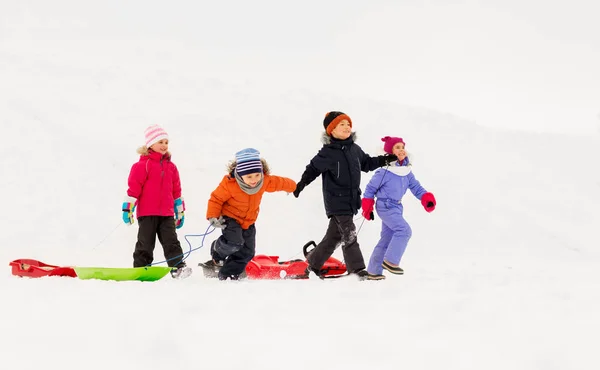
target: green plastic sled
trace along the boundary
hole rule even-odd
[[[116,281],[156,281],[161,279],[171,271],[171,267],[152,266],[148,267],[128,268],[114,268],[92,267],[73,267],[78,277],[85,280],[88,279],[111,280]]]

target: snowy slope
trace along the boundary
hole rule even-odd
[[[3,350],[0,368],[38,369],[41,361],[50,368],[76,369],[193,367],[271,369],[406,367],[412,369],[588,369],[599,367],[593,334],[600,329],[597,267],[600,261],[598,232],[600,175],[596,169],[600,137],[504,130],[482,126],[448,113],[334,90],[312,89],[292,78],[295,66],[266,62],[269,50],[225,48],[210,54],[206,45],[195,47],[196,37],[180,38],[193,23],[193,14],[169,11],[158,21],[160,6],[152,2],[153,16],[135,23],[128,17],[142,2],[129,2],[120,18],[118,1],[86,9],[74,1],[61,1],[58,8],[42,2],[6,4],[1,29],[4,33],[0,47],[0,124],[4,138],[0,151],[3,243],[0,259],[6,266],[0,278],[4,298],[0,304],[0,338]],[[21,279],[11,276],[7,263],[17,258],[33,258],[59,265],[130,267],[138,227],[122,225],[120,209],[128,174],[147,125],[159,123],[169,132],[174,163],[178,164],[188,211],[179,237],[185,248],[184,235],[204,233],[206,202],[236,150],[250,146],[260,149],[275,174],[298,180],[306,164],[319,149],[323,114],[335,108],[351,114],[361,147],[376,155],[384,135],[403,136],[414,159],[414,174],[438,198],[438,208],[429,215],[410,194],[405,199],[405,213],[414,233],[402,263],[407,275],[379,282],[333,281],[250,281],[226,283],[204,279],[199,272],[184,281],[165,279],[155,283],[87,281],[63,278]],[[257,225],[258,253],[298,259],[303,242],[322,238],[326,225],[319,179],[297,198],[281,193],[265,195]],[[368,257],[378,239],[380,223],[356,219],[363,253]],[[191,265],[209,258],[206,247],[188,257]],[[112,13],[118,15],[110,28],[105,21]],[[194,237],[192,247],[198,247],[202,238]],[[163,260],[160,247],[154,257]],[[174,8],[190,4],[176,1]],[[371,174],[364,174],[363,188]]]

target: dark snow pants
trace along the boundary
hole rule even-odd
[[[225,261],[219,272],[219,276],[237,276],[244,272],[247,265],[255,255],[255,243],[256,231],[254,223],[247,229],[242,229],[241,225],[233,218],[225,217],[226,228],[222,230],[222,234],[213,244],[211,248],[212,258],[216,261]]]
[[[347,267],[348,272],[355,272],[365,268],[365,264],[363,256],[356,238],[356,229],[352,215],[340,215],[330,217],[329,226],[323,239],[307,257],[310,267],[317,270],[321,269],[324,264],[327,260],[334,252],[337,247],[341,246],[345,263]]]
[[[151,264],[153,260],[153,253],[155,246],[157,235],[159,241],[163,248],[165,258],[169,267],[178,266],[182,264],[183,252],[176,233],[175,222],[173,216],[142,216],[137,219],[139,225],[138,238],[133,255],[134,263],[134,267],[142,267]]]

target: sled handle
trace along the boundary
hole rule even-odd
[[[313,241],[309,241],[303,246],[302,250],[305,258],[307,257],[308,253],[312,252],[316,247],[317,246],[315,242]],[[308,249],[311,245],[314,247],[309,250]]]

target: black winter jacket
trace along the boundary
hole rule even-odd
[[[384,156],[372,157],[365,153],[355,141],[357,134],[353,133],[347,140],[338,140],[324,134],[322,140],[324,144],[322,148],[306,167],[300,181],[305,185],[309,184],[322,174],[322,186],[325,210],[328,218],[335,215],[355,215],[361,207],[361,191],[360,187],[361,171],[369,172],[385,165]]]

